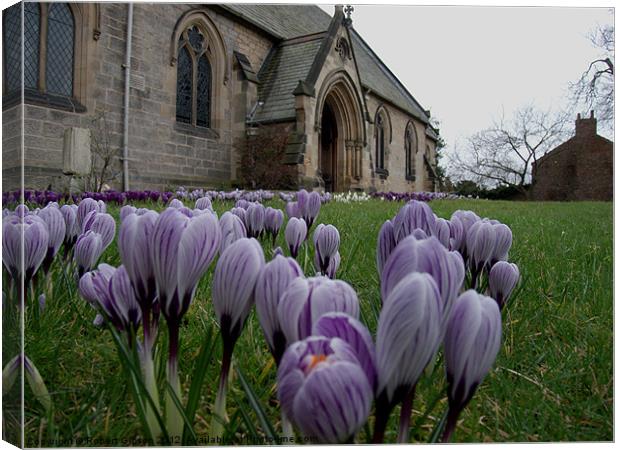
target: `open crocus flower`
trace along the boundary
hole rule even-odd
[[[223,345],[223,353],[219,387],[215,405],[215,415],[212,422],[211,432],[213,436],[221,436],[223,430],[222,421],[225,416],[226,404],[226,386],[234,347],[253,304],[256,283],[265,263],[262,248],[256,239],[242,238],[231,244],[222,254],[217,263],[213,278],[213,284],[212,293],[214,309],[220,325]]]
[[[395,241],[398,243],[411,234],[416,229],[421,229],[428,236],[434,235],[435,231],[435,216],[430,207],[427,203],[414,200],[412,200],[404,205],[393,220]]]
[[[284,413],[299,429],[304,436],[322,443],[338,443],[351,442],[355,435],[367,420],[372,402],[373,393],[366,374],[349,344],[338,338],[310,337],[302,341],[292,344],[285,353],[278,371],[278,397]]]
[[[303,339],[311,335],[314,323],[324,314],[330,312],[343,312],[357,319],[359,315],[359,301],[353,288],[345,282],[340,280],[332,280],[326,277],[320,276],[309,278],[297,278],[292,281],[281,296],[278,308],[278,318],[288,345],[293,342]]]
[[[379,276],[381,276],[385,264],[396,245],[393,222],[387,219],[382,226],[379,233],[377,244],[376,259]]]
[[[501,315],[497,302],[491,298],[480,294],[473,290],[468,290],[459,296],[452,312],[444,342],[445,350],[446,373],[448,382],[448,392],[449,410],[443,437],[444,443],[449,440],[455,428],[459,415],[472,398],[477,388],[493,365],[499,350],[501,342]]]
[[[2,255],[3,262],[17,288],[22,289],[20,280],[23,275],[24,285],[26,289],[43,262],[47,253],[49,238],[49,234],[45,222],[38,216],[31,214],[18,215],[14,214],[3,218]],[[18,293],[18,298],[21,298],[21,293]]]
[[[151,250],[159,304],[168,326],[169,337],[168,380],[177,397],[182,398],[178,376],[177,358],[179,339],[179,327],[183,316],[191,304],[197,284],[210,265],[220,246],[221,232],[218,220],[213,214],[207,213],[188,217],[175,208],[168,208],[157,217],[152,234]],[[167,392],[166,403],[169,436],[182,436],[183,420],[171,395]]]
[[[489,290],[491,297],[497,301],[500,310],[502,310],[519,280],[520,276],[519,270],[517,265],[513,263],[509,263],[505,261],[499,261],[492,266],[489,275]]]
[[[37,215],[46,223],[48,230],[49,238],[47,252],[44,260],[42,266],[44,273],[48,272],[52,263],[62,244],[65,238],[66,230],[66,224],[63,216],[57,204],[50,203],[49,205],[39,211]]]
[[[444,305],[434,279],[427,273],[413,272],[404,277],[390,292],[381,311],[377,331],[377,367],[378,373],[377,396],[377,417],[373,439],[376,444],[382,442],[386,425],[391,411],[397,403],[404,401],[398,442],[403,442],[407,440],[412,399],[415,387],[425,368],[436,353],[441,342],[443,313]]]
[[[400,281],[412,272],[428,273],[434,278],[442,298],[444,315],[443,319],[444,327],[453,304],[463,284],[465,270],[461,255],[457,252],[450,252],[434,237],[423,239],[416,239],[415,234],[407,237],[396,246],[385,265],[381,278],[381,297],[385,305],[391,292]]]
[[[269,349],[278,365],[286,347],[286,339],[282,331],[277,312],[279,303],[282,295],[291,282],[296,278],[303,276],[303,271],[294,259],[285,257],[280,254],[276,254],[272,260],[265,265],[258,278],[256,285],[255,298],[257,315],[266,339]]]
[[[313,240],[315,248],[315,253],[318,264],[318,269],[322,274],[326,274],[329,265],[331,260],[338,251],[340,243],[340,236],[337,228],[332,225],[327,225],[319,224],[316,229],[313,235]]]
[[[242,219],[239,216],[227,211],[222,216],[219,221],[222,237],[220,248],[220,253],[223,253],[228,246],[237,240],[246,237],[247,235],[246,229]]]
[[[77,225],[81,232],[83,231],[83,225],[85,220],[89,213],[95,211],[101,213],[106,213],[106,207],[105,202],[101,201],[102,200],[97,201],[91,198],[86,198],[81,200],[78,206],[76,214]]]
[[[245,224],[247,232],[247,237],[257,239],[262,235],[264,227],[265,215],[265,209],[263,205],[259,203],[250,203],[247,208],[245,218]]]
[[[293,217],[288,221],[285,231],[285,238],[289,248],[291,254],[293,258],[297,257],[299,250],[302,244],[305,240],[307,235],[307,228],[306,224],[304,220]]]

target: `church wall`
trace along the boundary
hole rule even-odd
[[[216,8],[208,8],[208,14],[221,34],[227,51],[227,82],[221,86],[220,93],[226,100],[213,115],[220,127],[215,132],[176,123],[176,67],[170,64],[170,44],[176,22],[183,13],[197,5],[135,3],[132,45],[132,74],[144,79],[144,84],[130,90],[129,123],[130,189],[163,189],[180,185],[208,187],[229,184],[236,155],[233,151],[233,138],[244,126],[246,111],[239,113],[232,108],[245,108],[247,101],[232,101],[235,94],[249,91],[233,68],[233,50],[245,53],[257,73],[272,44],[264,35],[233,20]],[[101,3],[101,34],[97,41],[89,33],[85,39],[86,55],[81,62],[86,70],[84,98],[80,99],[86,112],[71,112],[44,105],[26,104],[24,112],[24,127],[26,187],[41,189],[51,184],[54,189],[66,188],[67,177],[62,175],[63,136],[66,129],[71,127],[88,128],[95,132],[94,118],[104,115],[111,146],[122,152],[125,46],[127,4]],[[11,137],[3,137],[4,189],[18,188],[20,179],[13,174],[18,171],[17,151]],[[10,109],[3,112],[5,128],[17,114]],[[117,177],[110,185],[121,189],[120,161],[117,161]]]
[[[364,153],[366,159],[364,163],[365,170],[364,175],[364,184],[366,189],[374,188],[378,191],[408,192],[413,191],[432,191],[432,185],[429,179],[424,163],[424,154],[426,147],[430,145],[433,161],[434,157],[435,142],[426,137],[425,132],[426,127],[423,123],[374,95],[366,95],[366,102],[370,116],[373,121],[378,108],[382,106],[387,110],[391,127],[391,139],[390,141],[389,125],[387,125],[387,143],[385,150],[386,168],[390,174],[384,179],[374,175],[375,143],[375,128],[373,123],[367,123],[367,134],[368,144]],[[415,181],[406,180],[405,141],[405,133],[408,122],[413,121],[418,138],[418,145],[415,160]]]
[[[21,123],[22,109],[22,105],[16,105],[3,111],[2,116],[2,169],[3,191],[20,186],[20,176],[21,171],[20,167],[21,153],[22,129]]]

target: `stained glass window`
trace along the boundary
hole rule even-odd
[[[200,59],[198,64],[197,97],[197,126],[209,127],[210,123],[210,119],[209,115],[210,105],[211,77],[211,68],[207,58],[204,54]]]
[[[178,121],[186,123],[191,123],[192,101],[192,61],[187,48],[183,47],[179,49],[177,68],[177,103],[176,116]]]
[[[69,96],[73,94],[73,70],[74,28],[73,16],[68,5],[63,3],[50,3],[48,17],[47,46],[46,77],[47,92]]]
[[[209,50],[205,43],[205,36],[196,25],[186,28],[179,38],[179,44],[177,62],[177,90],[176,113],[177,121],[194,125],[200,127],[210,127],[210,118],[212,82],[212,70],[208,55]]]
[[[4,65],[4,76],[6,92],[11,92],[19,90],[21,85],[21,49],[22,45],[21,40],[21,3],[18,3],[4,10],[3,17],[3,33]]]

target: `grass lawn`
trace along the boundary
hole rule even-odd
[[[612,203],[528,203],[473,200],[439,200],[430,204],[438,216],[448,218],[455,209],[471,209],[480,216],[498,219],[511,227],[514,237],[510,260],[519,264],[522,276],[521,289],[504,311],[503,345],[493,369],[461,417],[454,439],[458,442],[570,441],[613,440],[613,286]],[[109,332],[93,327],[94,310],[77,295],[75,282],[57,266],[53,268],[53,295],[49,295],[39,323],[27,322],[26,353],[39,370],[52,396],[53,412],[48,419],[26,386],[26,432],[26,446],[72,445],[63,439],[91,438],[128,445],[121,440],[141,435],[142,430]],[[380,301],[375,256],[376,238],[382,222],[394,215],[403,204],[374,200],[357,204],[330,203],[322,207],[317,223],[331,223],[340,229],[342,261],[338,276],[356,288],[362,307],[362,319],[374,335]],[[258,396],[275,430],[280,431],[279,410],[276,399],[275,370],[254,311],[237,345],[234,361]],[[186,399],[189,379],[206,331],[217,326],[210,299],[209,285],[214,265],[202,280],[181,332],[180,376]],[[414,404],[412,442],[427,441],[447,403],[442,362],[420,382]],[[228,393],[229,443],[246,443],[248,437],[263,436],[262,426],[235,374]],[[208,435],[219,372],[221,348],[218,340],[205,380],[194,424],[197,435]],[[120,264],[115,242],[107,250],[101,261],[114,265]],[[385,442],[395,442],[397,432],[397,411],[393,412]],[[312,255],[302,252],[299,260],[307,275],[313,275]],[[215,201],[214,206],[220,215],[233,204]],[[361,430],[356,442],[367,442],[369,430]],[[268,204],[284,209],[284,203],[276,199]],[[166,336],[160,336],[160,350],[165,350]],[[109,211],[118,219],[118,208],[109,206]],[[282,229],[277,243],[285,248]],[[166,330],[163,320],[159,328],[164,335]],[[14,356],[4,353],[4,363]],[[164,363],[159,373],[164,380]]]

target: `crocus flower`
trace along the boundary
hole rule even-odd
[[[377,396],[377,419],[375,427],[374,443],[382,442],[385,429],[391,410],[401,401],[406,401],[398,442],[405,440],[408,432],[413,391],[423,371],[437,351],[442,339],[443,301],[433,277],[427,273],[412,272],[407,275],[391,290],[380,314],[377,332],[377,367],[378,373]]]
[[[499,261],[492,266],[489,275],[489,286],[490,296],[496,300],[501,311],[502,310],[519,280],[520,276],[519,270],[517,265],[513,263],[509,263],[505,261]]]
[[[66,230],[66,224],[63,215],[57,205],[53,206],[48,206],[40,210],[37,215],[46,223],[48,230],[49,238],[47,252],[44,260],[42,264],[42,268],[45,273],[47,273],[57,253],[65,238]]]
[[[151,251],[159,304],[168,326],[169,342],[169,350],[167,370],[168,381],[177,397],[181,399],[177,360],[180,321],[191,304],[197,284],[210,265],[220,246],[221,232],[217,218],[209,213],[189,217],[174,208],[168,208],[157,217],[152,234]],[[171,436],[181,436],[183,429],[183,422],[171,394],[167,392],[166,399],[168,430]]]
[[[262,235],[264,227],[265,214],[265,210],[263,205],[259,203],[250,203],[246,211],[245,219],[245,223],[248,236],[246,237],[258,239]]]
[[[38,216],[31,214],[20,216],[16,214],[3,218],[3,235],[2,256],[3,262],[13,280],[20,286],[19,280],[23,275],[25,287],[30,282],[41,265],[47,253],[49,234],[45,222]],[[23,240],[23,260],[22,257],[22,238]]]
[[[385,304],[395,286],[410,273],[415,272],[427,273],[431,275],[437,284],[443,303],[443,309],[444,313],[443,322],[445,326],[452,305],[458,295],[464,281],[464,265],[459,252],[450,252],[434,237],[423,239],[418,239],[413,235],[407,237],[396,246],[385,265],[381,278],[381,298]]]
[[[297,218],[301,218],[301,213],[298,206],[298,204],[299,203],[290,201],[285,205],[285,209],[288,217],[290,219],[294,217]]]
[[[243,208],[238,207],[234,207],[229,211],[233,214],[237,216],[243,221],[245,227],[246,217],[246,210]]]
[[[377,244],[376,259],[379,276],[381,276],[385,264],[396,245],[393,222],[389,220],[386,220],[380,229]]]
[[[293,342],[303,339],[311,335],[314,323],[324,314],[330,312],[343,312],[357,319],[359,315],[359,301],[353,288],[345,282],[340,280],[332,280],[326,277],[321,276],[309,278],[295,278],[288,286],[282,295],[278,307],[278,318],[288,345]]]
[[[279,363],[283,353],[286,348],[286,339],[282,331],[277,312],[279,303],[282,295],[293,279],[303,276],[303,272],[296,261],[292,258],[276,254],[272,260],[265,265],[258,278],[256,285],[255,297],[256,303],[256,312],[269,348],[277,364]]]
[[[284,217],[283,211],[279,209],[275,209],[271,207],[267,207],[265,210],[265,218],[264,222],[265,230],[268,234],[272,236],[272,245],[275,245],[276,238],[283,223]]]
[[[220,324],[223,346],[223,353],[219,387],[215,404],[215,414],[212,424],[211,433],[215,436],[220,436],[223,431],[221,419],[225,417],[226,405],[226,386],[234,347],[253,304],[256,283],[265,263],[262,248],[256,239],[242,238],[232,243],[223,253],[217,263],[213,278],[212,296],[215,313]]]
[[[222,237],[220,248],[220,253],[223,253],[226,248],[235,241],[247,236],[246,229],[242,219],[239,216],[227,211],[222,216],[219,221]]]
[[[316,253],[319,266],[318,268],[322,274],[326,274],[331,259],[338,251],[340,243],[340,236],[337,228],[332,225],[327,225],[319,224],[316,229],[313,238]]]
[[[103,247],[107,248],[114,239],[116,228],[116,223],[113,217],[110,214],[93,211],[87,215],[82,224],[82,233],[89,231],[93,231],[101,234]]]
[[[51,398],[42,377],[36,367],[26,355],[20,354],[9,361],[3,370],[2,377],[2,381],[3,395],[9,392],[21,372],[21,368],[23,363],[24,375],[35,397],[44,407],[48,413],[51,408]]]
[[[74,204],[69,205],[63,205],[60,209],[61,212],[65,221],[65,236],[63,246],[64,244],[64,258],[67,259],[81,231],[81,229],[77,221],[77,214],[78,206]]]
[[[448,220],[441,218],[436,218],[435,225],[435,230],[433,235],[437,237],[437,238],[446,248],[450,250],[450,223]]]
[[[120,217],[121,222],[124,221],[125,217],[129,215],[129,214],[136,213],[137,209],[137,208],[131,205],[123,205],[125,206],[121,207],[119,215]]]
[[[285,238],[291,254],[295,259],[297,256],[300,248],[302,244],[305,240],[307,235],[307,227],[305,222],[301,219],[291,217],[288,222],[285,231]]]
[[[462,238],[459,247],[455,249],[458,250],[465,259],[468,253],[467,246],[467,235],[469,231],[473,224],[481,220],[480,217],[471,211],[457,210],[452,214],[451,219],[451,223],[456,217],[461,224],[462,234]],[[455,242],[456,245],[460,242]]]
[[[76,214],[76,218],[78,227],[82,232],[83,228],[83,224],[88,214],[94,211],[101,213],[106,213],[106,207],[105,203],[101,200],[97,201],[91,198],[86,198],[79,202],[78,208]]]
[[[319,193],[314,191],[309,194],[303,210],[302,209],[303,218],[307,225],[308,231],[312,226],[312,225],[318,216],[321,206],[321,197]]]
[[[494,225],[487,221],[481,220],[474,223],[468,231],[466,239],[468,264],[472,275],[472,288],[476,288],[479,276],[486,265],[490,263],[492,257],[497,243]]]
[[[204,209],[213,210],[212,206],[211,199],[207,196],[200,198],[196,200],[195,204],[195,208],[197,209],[206,210]]]
[[[337,271],[340,265],[341,260],[340,253],[337,251],[330,259],[330,261],[325,273],[325,275],[331,279],[335,279]],[[318,271],[319,263],[316,252],[315,252],[315,265]]]
[[[367,420],[373,396],[372,389],[353,349],[344,341],[338,338],[310,337],[308,339],[294,343],[285,353],[278,371],[278,396],[282,409],[306,437],[315,439],[322,443],[343,443],[351,440]]]
[[[404,205],[393,220],[395,241],[398,243],[406,237],[410,235],[416,229],[421,229],[429,236],[434,235],[435,231],[435,216],[428,204],[420,201],[412,200]]]
[[[508,254],[512,244],[512,231],[507,225],[500,223],[494,225],[495,238],[496,244],[491,256],[488,266],[488,268],[492,267],[497,261],[506,261],[508,258]]]
[[[450,241],[449,250],[454,251],[459,251],[463,247],[463,243],[465,239],[465,233],[463,223],[459,217],[453,215],[449,221],[450,235]]]
[[[184,207],[184,205],[182,201],[178,199],[175,198],[171,200],[168,206],[172,208],[179,209]]]
[[[446,372],[448,383],[448,398],[449,410],[443,437],[444,442],[448,441],[455,428],[458,417],[473,396],[477,388],[494,363],[501,344],[501,315],[497,302],[491,298],[480,294],[473,290],[468,290],[459,296],[455,304],[450,320],[444,343],[445,349]]]
[[[308,199],[309,195],[307,191],[304,189],[300,189],[297,193],[296,197],[297,207],[301,217],[303,219],[306,213],[306,209],[308,204]]]
[[[79,279],[86,272],[92,270],[103,253],[105,249],[103,243],[102,236],[98,233],[90,230],[79,236],[76,242],[74,252],[74,259],[77,265],[77,273]]]

